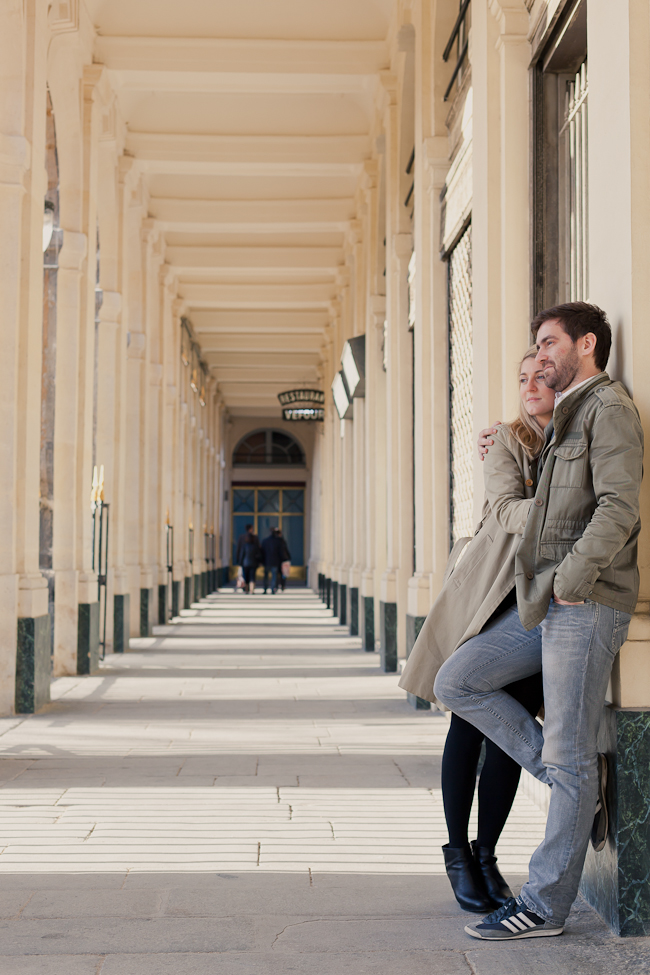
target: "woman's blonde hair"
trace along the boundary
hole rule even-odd
[[[536,457],[541,453],[545,443],[544,431],[536,417],[530,415],[526,410],[522,401],[520,401],[518,418],[509,424],[509,430],[513,437],[524,449],[530,460]],[[520,365],[528,359],[535,358],[538,351],[536,346],[531,346],[522,358]]]

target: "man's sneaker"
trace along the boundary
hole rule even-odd
[[[595,815],[591,832],[591,842],[595,851],[599,852],[605,847],[609,828],[607,802],[608,761],[606,754],[598,753],[598,797]]]
[[[514,898],[509,898],[500,908],[488,915],[481,921],[472,923],[465,926],[465,932],[473,937],[485,940],[510,940],[525,938],[560,935],[563,931],[563,925],[558,925],[546,921],[531,911],[520,901]]]

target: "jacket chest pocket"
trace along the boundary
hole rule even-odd
[[[574,441],[565,443],[557,447],[554,453],[554,464],[550,488],[560,487],[565,488],[584,488],[587,484],[587,474],[588,456],[587,443],[583,441]]]

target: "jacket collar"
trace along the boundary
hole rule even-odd
[[[611,385],[612,381],[606,372],[601,372],[585,384],[580,386],[566,395],[555,408],[553,414],[553,424],[556,440],[560,439],[566,427],[569,423],[583,400],[596,389],[607,385]]]

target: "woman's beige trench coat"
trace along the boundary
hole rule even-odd
[[[472,539],[461,539],[453,548],[446,569],[442,588],[424,623],[407,661],[399,686],[425,700],[434,701],[433,686],[438,671],[447,658],[460,646],[479,633],[492,614],[515,585],[515,558],[535,492],[536,462],[529,460],[523,449],[509,432],[507,425],[501,425],[498,429],[484,462],[485,500],[481,522]]]

